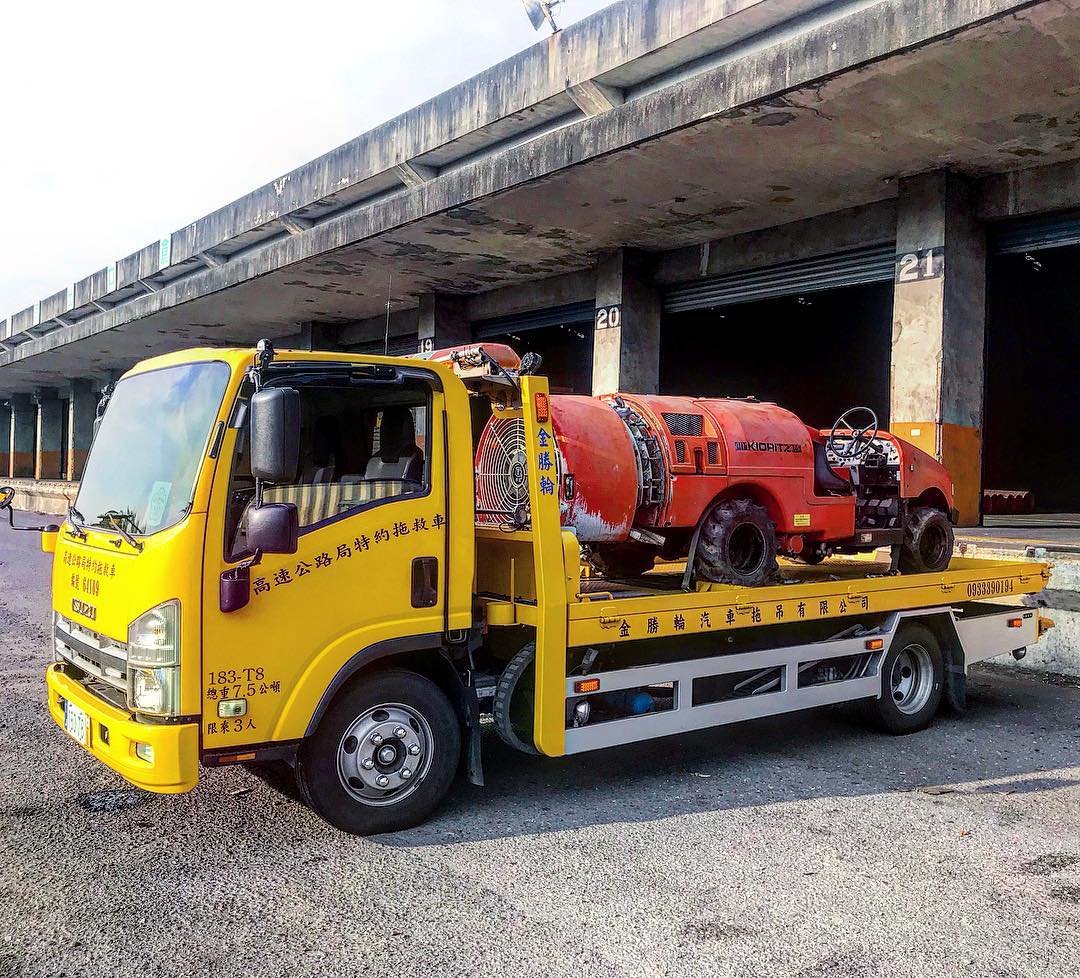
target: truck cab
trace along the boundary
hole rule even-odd
[[[252,351],[206,349],[141,362],[115,385],[99,426],[75,504],[55,539],[53,582],[56,663],[47,672],[52,716],[90,751],[137,786],[160,792],[188,791],[197,783],[199,763],[290,757],[352,675],[376,660],[413,660],[470,632],[473,576],[471,435],[465,389],[446,365],[288,352],[265,364],[257,379],[264,396],[287,389],[299,407],[293,470],[272,485],[258,486],[252,470],[252,398],[256,390]],[[293,537],[259,542],[254,517],[257,493],[266,512],[290,511]],[[427,656],[421,668],[453,693],[454,670]],[[401,764],[376,777],[409,770]]]

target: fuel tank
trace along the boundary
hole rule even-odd
[[[551,413],[557,449],[554,459],[563,525],[574,529],[582,543],[613,543],[627,540],[633,527],[693,527],[712,500],[735,478],[809,471],[813,464],[810,433],[799,417],[776,405],[752,400],[712,399],[657,395],[618,394],[595,397],[555,395],[551,399]],[[493,417],[482,432],[476,455],[477,511],[482,522],[513,522],[516,511],[528,503],[528,471],[522,420]]]

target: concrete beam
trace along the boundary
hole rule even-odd
[[[299,235],[312,228],[315,223],[311,220],[291,215],[281,215],[278,219],[279,223],[292,235]]]
[[[593,394],[604,394],[622,391],[629,393],[654,393],[658,390],[661,299],[654,278],[654,258],[630,249],[622,249],[598,262],[596,274],[596,311],[593,366]]]
[[[404,185],[411,189],[418,188],[438,176],[439,169],[412,161],[405,161],[395,165],[393,169]]]
[[[197,256],[207,268],[218,268],[225,264],[229,259],[209,251],[201,251]]]
[[[567,87],[566,91],[569,96],[585,115],[591,117],[604,113],[622,104],[625,100],[625,93],[620,89],[590,80]]]
[[[897,222],[897,268],[894,292],[890,429],[939,458],[951,471],[963,525],[978,524],[980,507],[984,373],[986,257],[985,230],[975,217],[976,193],[971,183],[959,175],[939,170],[900,181]]]

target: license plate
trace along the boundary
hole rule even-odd
[[[90,748],[90,740],[91,722],[87,713],[79,707],[65,700],[64,707],[64,727],[66,732],[85,747]]]

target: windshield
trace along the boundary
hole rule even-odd
[[[125,530],[133,534],[150,534],[178,522],[190,507],[195,481],[230,374],[230,368],[222,362],[199,362],[156,370],[126,378],[117,384],[94,440],[75,505],[78,517],[88,526]]]

